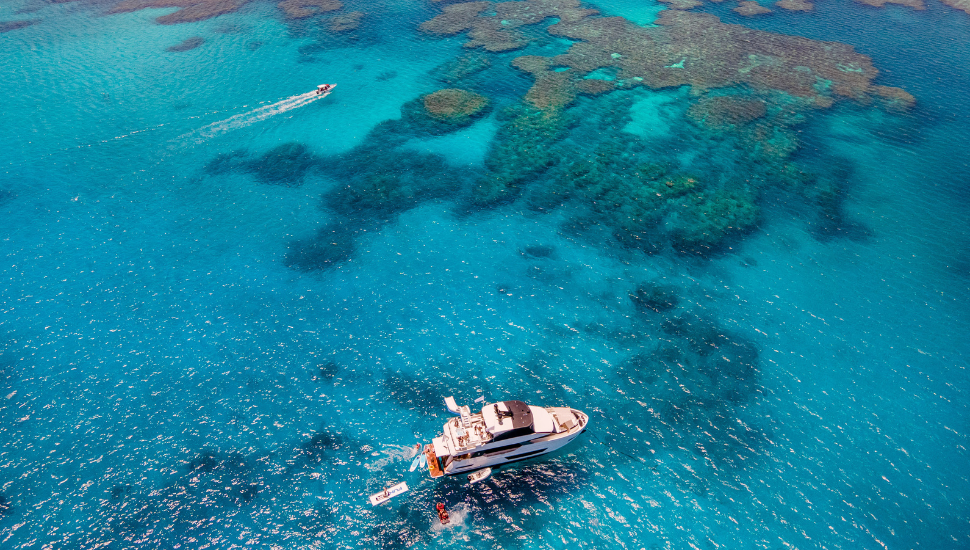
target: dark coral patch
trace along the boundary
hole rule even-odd
[[[203,171],[209,175],[223,175],[233,173],[250,173],[261,183],[289,187],[297,187],[303,184],[305,177],[310,170],[320,165],[321,159],[313,154],[306,145],[294,141],[280,145],[251,160],[247,151],[241,150],[219,154],[204,166]]]
[[[205,43],[205,39],[196,35],[195,37],[191,37],[184,40],[178,44],[169,47],[164,51],[171,52],[185,52],[199,47]]]
[[[331,429],[325,427],[320,429],[308,440],[300,444],[297,454],[307,465],[314,466],[318,465],[332,458],[336,452],[343,450],[348,450],[348,442],[341,434]]]
[[[565,137],[569,126],[569,118],[556,114],[549,114],[525,104],[516,104],[503,110],[498,117],[502,123],[484,161],[489,172],[478,181],[472,191],[472,202],[477,206],[488,206],[516,199],[527,179],[540,174],[555,164],[560,157],[552,145]]]
[[[295,142],[288,142],[280,145],[268,151],[255,160],[245,163],[245,169],[256,177],[262,183],[292,187],[301,185],[307,172],[319,162],[306,145]]]
[[[678,306],[679,300],[676,286],[657,283],[641,283],[630,296],[639,311],[643,312],[649,310],[658,313],[664,313]]]
[[[752,191],[744,187],[718,189],[708,193],[691,194],[670,204],[667,218],[668,230],[672,237],[674,245],[680,250],[689,252],[706,253],[716,249],[729,234],[746,231],[755,226],[759,218],[760,210],[756,203],[757,195]]]
[[[0,189],[0,205],[6,204],[8,202],[12,201],[17,196],[12,190],[4,189]]]
[[[555,253],[555,247],[548,245],[530,245],[523,248],[521,252],[522,255],[527,257],[541,259],[554,257]]]
[[[244,150],[239,150],[226,153],[220,153],[202,168],[207,175],[221,175],[228,174],[241,169],[244,165],[244,159],[248,156],[248,152]]]
[[[338,215],[334,220],[320,229],[315,236],[292,242],[286,258],[287,265],[305,271],[328,269],[348,260],[357,249],[357,239],[368,232],[377,230],[401,213],[429,200],[454,196],[460,184],[460,178],[439,155],[433,155],[390,151],[366,145],[327,162],[321,169],[328,175],[345,183],[325,194],[323,202],[325,208]],[[374,131],[391,132],[380,127]]]
[[[404,409],[428,413],[440,407],[442,396],[454,394],[461,386],[456,379],[451,380],[450,385],[448,379],[440,376],[416,376],[400,372],[386,371],[382,383],[385,392],[389,398]]]
[[[317,365],[317,378],[326,381],[331,381],[339,373],[339,367],[335,361],[327,361]]]
[[[105,512],[112,519],[101,527],[111,532],[106,535],[121,540],[146,539],[149,535],[161,547],[172,548],[191,544],[224,527],[225,519],[239,513],[241,508],[249,507],[268,485],[258,463],[238,453],[227,453],[206,449],[182,464],[180,475],[163,486],[155,489],[148,494],[136,494],[128,485],[119,485],[112,489],[112,497]]]
[[[356,238],[367,231],[368,227],[357,220],[331,222],[323,227],[312,237],[296,240],[290,243],[285,260],[287,266],[302,271],[313,271],[329,269],[350,259],[357,249]]]
[[[41,19],[30,19],[28,20],[0,21],[0,33],[4,33],[27,27],[39,23]]]

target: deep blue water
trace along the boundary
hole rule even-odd
[[[369,13],[353,41],[331,37],[310,23],[284,23],[273,4],[251,4],[236,13],[197,23],[158,26],[159,9],[106,16],[100,5],[4,0],[0,20],[40,19],[35,25],[0,34],[0,79],[5,84],[0,137],[0,548],[799,548],[970,548],[968,365],[970,346],[970,172],[966,161],[970,16],[932,3],[927,11],[818,3],[816,12],[742,19],[721,5],[703,9],[755,28],[851,44],[874,59],[881,84],[904,87],[919,101],[909,114],[846,102],[812,114],[799,129],[799,162],[822,169],[835,161],[847,173],[841,210],[846,231],[821,235],[803,204],[782,193],[766,193],[758,227],[712,256],[644,252],[610,244],[596,225],[574,231],[576,212],[564,207],[545,214],[520,201],[471,212],[455,197],[479,172],[499,123],[493,115],[446,137],[417,137],[383,151],[416,174],[441,154],[449,167],[442,192],[365,220],[346,215],[339,192],[366,166],[351,156],[380,122],[400,118],[402,104],[442,87],[437,68],[462,54],[462,38],[437,39],[415,32],[438,8],[414,1],[348,6]],[[476,487],[407,471],[409,446],[432,438],[444,421],[442,394],[468,403],[483,392],[487,398],[570,405],[591,413],[592,424],[585,437],[555,455],[503,470]],[[662,143],[688,96],[681,90],[630,93],[640,137]],[[345,259],[320,270],[293,266],[293,250],[322,230],[354,240]],[[498,102],[521,96],[531,82],[504,67],[517,53],[496,57],[486,86]],[[630,297],[645,282],[674,289],[678,306],[667,313],[644,312]],[[333,95],[256,121],[253,110],[305,93],[321,82],[339,83]],[[646,24],[659,9],[651,1],[609,0],[601,9]],[[399,480],[412,491],[375,510],[365,496]],[[294,169],[260,156],[288,142],[305,146]],[[213,160],[234,152],[250,169],[215,170]],[[438,526],[432,505],[440,500],[454,512],[452,527]],[[183,53],[164,50],[196,35],[205,44]],[[752,366],[744,376],[725,376],[733,359]],[[583,98],[574,108],[595,117],[598,103]],[[562,52],[566,45],[553,41],[528,51]]]

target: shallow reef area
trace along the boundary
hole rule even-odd
[[[682,251],[705,254],[717,252],[727,237],[744,233],[758,223],[760,198],[767,189],[801,193],[811,203],[822,205],[816,198],[833,194],[813,187],[814,175],[791,184],[792,175],[804,173],[795,156],[800,145],[795,129],[813,112],[846,100],[862,105],[875,103],[900,112],[911,108],[916,100],[904,90],[872,83],[878,72],[868,57],[843,44],[769,33],[722,22],[712,15],[675,10],[662,11],[654,27],[643,28],[618,17],[604,17],[572,0],[529,0],[505,3],[467,2],[444,5],[441,14],[421,25],[422,32],[444,36],[468,33],[464,48],[486,54],[466,54],[444,69],[444,79],[453,83],[488,66],[487,57],[529,48],[541,36],[531,29],[552,18],[546,34],[571,40],[566,52],[551,56],[529,54],[511,58],[509,66],[533,78],[533,85],[518,102],[499,108],[497,119],[501,124],[485,159],[486,172],[471,190],[470,205],[488,209],[526,196],[531,209],[546,212],[568,201],[584,203],[594,219],[611,227],[619,243],[655,252],[669,246]],[[686,88],[684,117],[694,131],[679,125],[676,138],[684,149],[707,150],[723,164],[708,166],[657,153],[659,148],[646,143],[626,145],[636,137],[623,130],[632,98],[611,101],[606,97],[638,89]],[[592,135],[589,118],[603,117]],[[654,174],[657,166],[664,166],[664,174]],[[827,186],[838,178],[826,178]]]

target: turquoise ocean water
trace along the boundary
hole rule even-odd
[[[167,8],[107,15],[110,4],[3,0],[0,21],[38,20],[0,36],[0,425],[0,548],[319,548],[934,549],[970,547],[970,372],[970,177],[965,144],[970,142],[970,16],[933,2],[924,11],[819,2],[815,11],[744,19],[719,4],[698,8],[752,28],[851,44],[881,71],[876,83],[904,88],[918,99],[906,113],[850,101],[810,113],[798,127],[797,162],[840,180],[839,204],[821,215],[779,190],[762,193],[758,224],[706,254],[626,247],[575,202],[545,210],[529,195],[480,209],[463,198],[482,172],[502,122],[499,110],[524,95],[532,80],[507,65],[514,56],[561,54],[569,42],[550,38],[518,52],[493,55],[489,68],[463,85],[491,97],[496,109],[468,127],[440,136],[383,137],[373,130],[416,98],[444,87],[442,68],[463,54],[464,37],[434,38],[416,30],[440,8],[425,2],[346,3],[367,15],[353,34],[330,34],[317,18],[288,23],[272,3],[250,3],[238,12],[195,23],[158,25]],[[461,478],[438,480],[408,470],[410,447],[435,435],[445,420],[441,395],[468,402],[480,396],[576,407],[591,414],[591,427],[581,439],[553,455],[506,468],[472,488]],[[688,89],[641,89],[576,100],[577,132],[601,122],[687,170],[732,163],[730,150],[683,136]],[[409,178],[425,191],[376,207],[360,207],[353,190],[364,173]],[[664,7],[648,0],[606,0],[589,4],[648,26]],[[412,489],[386,506],[371,508],[366,496],[400,480]],[[339,84],[325,99],[294,100],[324,81]],[[435,502],[446,503],[455,521],[443,528],[433,512]],[[644,289],[661,289],[665,301],[644,307]],[[188,51],[165,50],[197,35],[205,43]]]

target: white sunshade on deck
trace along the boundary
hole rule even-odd
[[[481,412],[485,425],[487,431],[493,435],[497,435],[506,432],[512,428],[512,420],[508,418],[499,419],[494,412],[494,406],[498,405],[499,409],[508,412],[508,407],[503,403],[492,403],[483,407]]]
[[[541,407],[530,406],[530,409],[533,415],[533,425],[535,433],[550,433],[555,432],[555,422],[551,414]]]

